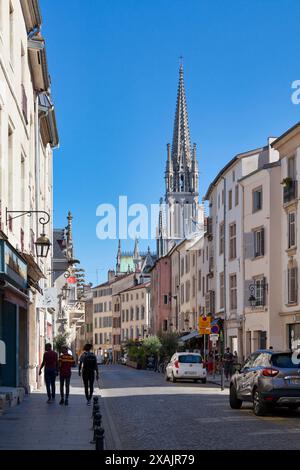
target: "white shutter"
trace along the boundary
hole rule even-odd
[[[244,242],[244,255],[245,259],[252,259],[254,256],[254,232],[244,233],[243,244]]]

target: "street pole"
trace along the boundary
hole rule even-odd
[[[227,345],[227,327],[226,323],[227,313],[227,291],[226,293],[227,285],[226,260],[226,202],[227,198],[226,189],[226,178],[222,177],[224,185],[224,214],[223,218],[224,226],[224,246],[223,250],[224,262],[223,266],[224,276],[224,313],[223,334],[223,348],[222,355],[226,349]]]

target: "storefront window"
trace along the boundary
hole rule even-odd
[[[299,349],[300,347],[300,323],[296,324],[293,324],[289,325],[289,348],[293,350]]]

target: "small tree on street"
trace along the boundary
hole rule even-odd
[[[67,333],[63,333],[65,334],[60,334],[55,337],[53,341],[53,346],[55,351],[56,351],[60,354],[62,350],[62,347],[67,345],[69,334]]]
[[[159,335],[159,339],[161,343],[161,350],[160,352],[163,357],[167,358],[171,358],[173,355],[178,349],[178,339],[179,337],[177,333],[170,332],[166,332],[164,333],[160,333]]]
[[[151,355],[152,354],[157,355],[160,351],[162,345],[161,344],[160,339],[156,336],[149,336],[149,337],[144,339],[143,344],[143,346],[147,355]]]

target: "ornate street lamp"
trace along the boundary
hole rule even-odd
[[[42,233],[40,237],[38,238],[34,244],[35,244],[36,250],[36,254],[38,258],[46,258],[48,255],[51,245],[51,244],[50,240],[46,237],[45,233]]]
[[[28,215],[30,218],[32,214],[44,214],[39,218],[39,222],[43,227],[43,231],[34,244],[36,248],[36,256],[39,258],[47,258],[51,245],[49,238],[45,234],[44,228],[50,221],[50,216],[48,212],[44,211],[10,211],[6,209],[6,225],[15,219],[23,216]],[[19,214],[12,217],[8,214]]]

